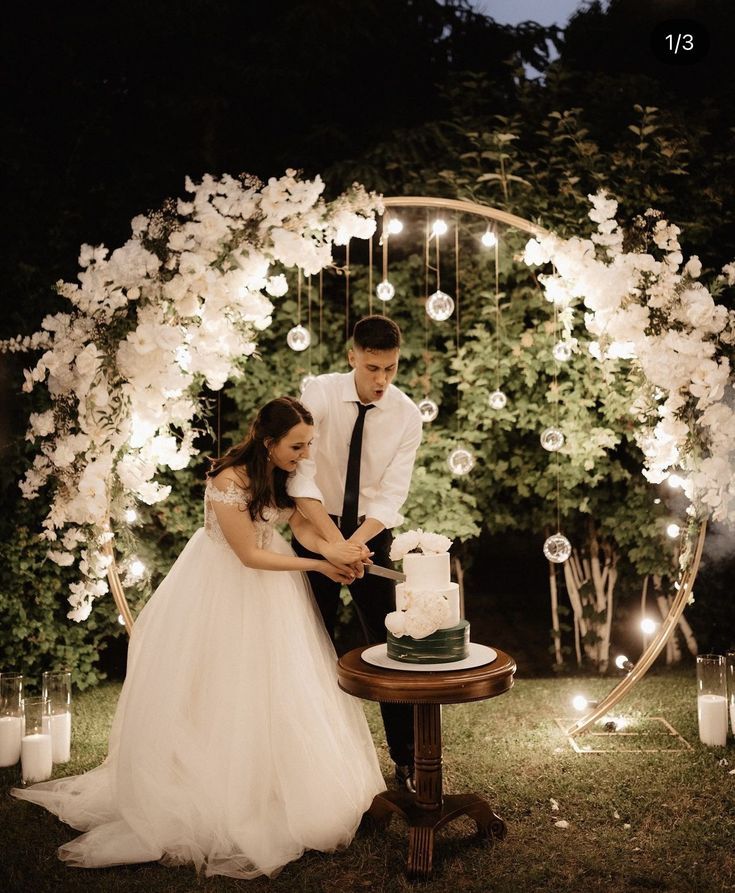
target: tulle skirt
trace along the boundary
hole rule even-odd
[[[108,756],[102,765],[85,774],[13,790],[15,796],[41,805],[84,834],[59,848],[59,858],[81,868],[160,860],[173,864],[192,863],[207,874],[248,878],[273,874],[308,849],[331,851],[349,844],[375,794],[386,789],[360,702],[338,690],[335,654],[302,573],[262,571],[244,567],[228,546],[215,543],[202,528],[194,535],[136,621],[129,649],[128,670],[112,727]],[[275,531],[269,549],[291,555],[290,545]]]

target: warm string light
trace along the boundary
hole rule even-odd
[[[458,217],[455,217],[454,240],[455,270],[455,291],[456,305],[455,328],[455,352],[457,359],[458,378],[461,378],[459,361],[461,344],[460,306],[459,224]],[[461,476],[469,473],[475,465],[475,457],[471,450],[463,446],[458,445],[447,459],[450,470],[456,475]],[[457,400],[456,423],[457,435],[459,435],[460,425],[461,393],[461,380],[457,384]]]
[[[500,387],[500,342],[499,331],[500,327],[499,276],[499,249],[498,240],[495,238],[494,248],[495,311],[494,355],[495,375],[495,389],[488,398],[488,404],[492,410],[502,410],[507,404],[507,397]],[[483,244],[487,244],[484,240],[483,235]]]
[[[448,232],[448,227],[445,221],[439,218],[434,221],[432,228],[432,235],[435,240],[436,262],[436,291],[427,298],[426,307],[427,314],[435,321],[444,321],[450,317],[454,309],[454,301],[450,296],[441,290],[441,270],[440,247],[440,237]]]
[[[311,337],[309,329],[305,328],[301,325],[301,300],[302,272],[299,267],[297,279],[297,309],[298,323],[287,333],[287,343],[290,348],[296,352],[300,352],[308,348],[311,341]]]
[[[382,279],[376,289],[377,296],[382,302],[382,313],[386,316],[386,302],[391,301],[395,294],[395,289],[388,277],[388,256],[390,233],[389,220],[385,223],[384,217],[384,225],[381,238],[382,254]]]
[[[458,219],[455,215],[454,240],[455,268],[455,305],[456,309],[455,316],[455,353],[457,360],[458,379],[461,379],[460,370],[460,280],[459,253],[459,228]],[[457,405],[456,424],[457,430],[459,433],[461,400],[462,396],[461,389],[461,380],[458,380],[457,387]]]
[[[430,383],[429,376],[429,362],[430,364],[428,315],[426,312],[423,317],[424,333],[424,361],[425,367],[422,382],[424,398],[417,404],[423,423],[427,424],[432,422],[437,418],[439,410],[437,404],[429,396]],[[424,250],[424,290],[425,300],[428,301],[429,263],[429,227],[427,218],[425,227]]]
[[[556,533],[547,538],[543,547],[544,554],[550,562],[562,564],[571,557],[572,549],[570,542],[561,532],[560,507],[560,459],[559,452],[564,442],[564,436],[559,427],[558,361],[554,355],[553,364],[554,426],[544,430],[540,437],[541,446],[555,454],[556,499]],[[557,304],[553,301],[553,335],[555,342],[558,332],[558,315]]]

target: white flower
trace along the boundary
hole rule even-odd
[[[400,560],[408,553],[418,548],[421,536],[421,531],[409,530],[397,536],[393,541],[390,552],[390,557],[392,561],[396,561]]]
[[[421,532],[419,544],[422,552],[429,554],[438,554],[448,552],[452,545],[452,540],[445,536],[440,534],[427,532]]]
[[[701,275],[702,265],[698,256],[694,255],[689,258],[683,270],[683,274],[691,278],[696,279]]]
[[[435,632],[437,628],[430,619],[418,612],[413,612],[410,610],[405,613],[405,633],[415,639],[422,639]]]
[[[733,262],[722,266],[722,272],[726,279],[727,284],[730,286],[735,285],[735,262]]]
[[[49,410],[43,413],[31,413],[29,418],[30,426],[30,430],[33,435],[43,437],[51,434],[55,431],[54,415],[53,410]]]
[[[270,296],[277,297],[282,297],[288,292],[288,284],[285,275],[280,274],[267,279],[266,290]]]
[[[69,552],[64,552],[53,550],[47,550],[46,556],[60,566],[69,566],[73,564],[75,558],[73,554]]]
[[[394,636],[399,637],[405,634],[406,630],[405,619],[405,612],[401,611],[397,611],[387,614],[385,620],[385,626]]]

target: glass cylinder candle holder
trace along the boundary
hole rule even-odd
[[[735,651],[728,651],[726,657],[727,684],[728,690],[728,701],[730,722],[732,734],[735,736]]]
[[[23,718],[24,722],[23,735],[21,741],[21,755],[22,777],[23,783],[28,784],[46,780],[51,777],[53,764],[52,755],[52,743],[50,723],[50,703],[48,698],[37,697],[23,699]]]
[[[20,760],[22,730],[22,697],[23,675],[16,673],[0,673],[0,767],[7,767],[15,765]]]
[[[726,742],[728,719],[726,677],[726,660],[724,655],[704,654],[696,657],[699,737],[702,743],[709,746],[724,746]]]
[[[70,760],[71,726],[71,673],[67,671],[53,672],[43,672],[42,683],[42,696],[49,699],[50,705],[50,727],[52,739],[53,763],[64,763]]]

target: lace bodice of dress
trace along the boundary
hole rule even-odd
[[[243,511],[247,511],[248,499],[248,494],[233,482],[229,481],[224,490],[218,488],[209,480],[205,489],[204,510],[205,520],[204,524],[207,535],[217,543],[229,546],[217,519],[212,503],[217,502],[236,506]],[[278,509],[274,507],[268,507],[264,510],[265,520],[258,519],[253,522],[256,532],[256,541],[259,548],[267,549],[271,542],[274,528],[278,524],[285,523],[291,515],[292,509]]]

